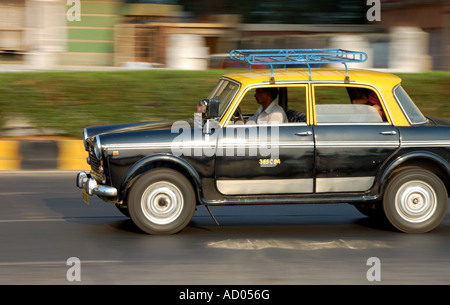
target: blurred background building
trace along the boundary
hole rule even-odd
[[[406,72],[418,72],[428,70],[450,70],[450,0],[380,0],[378,7],[367,5],[366,0],[283,0],[243,0],[239,2],[222,0],[61,0],[0,0],[0,64],[21,65],[34,69],[54,69],[58,67],[83,66],[123,67],[142,68],[161,67],[179,69],[199,69],[232,67],[236,64],[226,59],[230,50],[237,48],[339,48],[365,51],[370,56],[365,68],[389,69]],[[368,14],[377,8],[380,21],[369,21]]]

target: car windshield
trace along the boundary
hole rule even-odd
[[[238,91],[240,86],[236,83],[226,79],[221,79],[217,84],[208,97],[208,99],[217,98],[219,98],[220,102],[219,109],[219,117],[221,117],[228,106],[230,102]]]
[[[427,122],[427,120],[423,115],[404,89],[399,85],[394,90],[394,94],[398,102],[405,113],[407,117],[411,124],[423,124]]]

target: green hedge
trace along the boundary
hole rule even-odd
[[[221,70],[197,71],[149,70],[137,71],[91,72],[46,72],[0,73],[0,125],[10,116],[24,117],[38,127],[62,130],[65,135],[81,138],[83,128],[87,126],[161,119],[175,120],[191,118],[198,102],[209,94],[220,76],[228,72]],[[450,72],[430,72],[419,74],[401,74],[403,86],[426,115],[450,118]]]

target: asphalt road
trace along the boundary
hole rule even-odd
[[[184,284],[249,285],[308,284],[450,284],[450,213],[436,230],[430,233],[417,235],[400,233],[372,222],[349,205],[312,205],[237,207],[211,207],[221,226],[216,225],[205,209],[201,207],[197,210],[191,223],[182,233],[169,236],[152,236],[141,233],[128,218],[124,217],[115,207],[93,197],[89,206],[83,203],[80,190],[75,187],[75,173],[1,173],[0,181],[0,284],[79,284]]]

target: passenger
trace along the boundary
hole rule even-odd
[[[368,95],[364,92],[359,91],[359,96],[356,98],[352,100],[352,104],[363,104],[371,106],[375,108],[378,112],[383,121],[386,121],[386,118],[380,102],[377,95],[373,91],[369,90],[366,92],[370,92]]]
[[[250,121],[254,121],[259,124],[261,123],[265,123],[269,124],[274,123],[288,123],[287,117],[282,107],[278,105],[275,100],[278,95],[278,88],[258,88],[256,90],[255,97],[257,102],[260,106],[254,115],[249,118]]]
[[[368,103],[378,111],[383,121],[387,120],[386,119],[385,115],[380,102],[377,95],[372,91],[369,95],[368,99]]]
[[[371,91],[372,90],[361,88],[348,88],[349,92],[350,93],[351,93],[352,104],[367,104],[368,102],[368,97]]]

